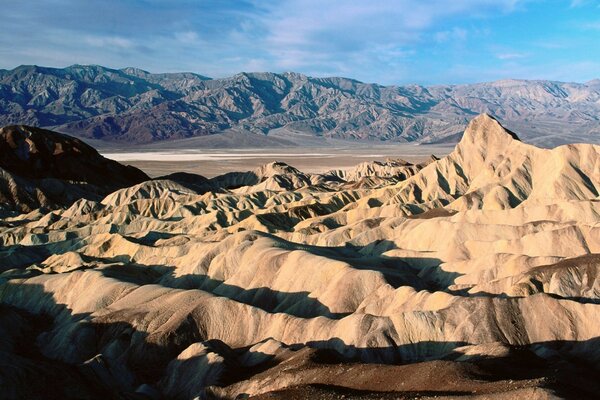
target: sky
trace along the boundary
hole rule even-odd
[[[194,72],[214,78],[225,77],[241,72],[269,71],[274,72],[294,71],[313,76],[340,76],[382,84],[448,84],[480,82],[511,78],[583,82],[600,77],[600,0],[270,0],[0,0],[3,17],[0,26],[0,68],[11,69],[22,64],[62,67],[74,64],[97,64],[113,68],[136,67],[153,72]]]

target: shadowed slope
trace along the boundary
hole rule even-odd
[[[53,208],[70,205],[79,198],[99,199],[112,191],[150,179],[142,171],[130,166],[125,166],[115,161],[104,158],[94,149],[78,139],[52,131],[20,125],[0,128],[0,202],[12,210],[27,211],[40,207]]]

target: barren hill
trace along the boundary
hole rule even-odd
[[[0,129],[0,210],[9,210],[28,211],[41,207],[68,206],[80,198],[99,200],[108,193],[149,179],[147,175],[134,167],[122,165],[115,161],[104,158],[94,149],[78,139],[55,132],[27,126],[8,126]]]
[[[598,392],[600,317],[600,146],[583,144],[543,149],[524,143],[487,114],[473,119],[452,154],[417,166],[399,160],[361,165],[351,170],[309,175],[277,161],[253,171],[207,179],[179,174],[117,190],[100,201],[81,200],[67,209],[40,211],[4,219],[0,231],[0,316],[2,372],[12,391],[4,391],[7,398],[31,397],[43,392],[43,380],[63,383],[50,389],[60,398],[241,398],[442,398],[593,398]]]

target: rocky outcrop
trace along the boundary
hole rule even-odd
[[[28,211],[41,207],[53,208],[70,205],[76,200],[83,198],[99,200],[112,191],[149,179],[143,172],[134,167],[122,165],[115,161],[104,158],[94,149],[76,138],[46,130],[21,125],[0,128],[0,204],[3,209],[22,211]]]

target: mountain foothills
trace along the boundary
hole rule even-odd
[[[383,86],[342,78],[313,78],[295,73],[241,73],[229,78],[213,79],[190,73],[153,74],[134,68],[117,70],[96,66],[73,66],[62,69],[23,66],[10,70],[0,70],[0,125],[23,124],[50,128],[88,138],[141,144],[156,141],[237,132],[250,132],[286,140],[296,143],[306,136],[327,139],[347,139],[428,143],[435,142],[457,142],[468,121],[479,113],[490,113],[511,128],[521,130],[526,141],[547,147],[572,142],[600,142],[598,123],[600,112],[600,85],[597,80],[584,84],[541,81],[508,80],[478,84],[430,86]]]
[[[416,165],[397,160],[361,164],[351,169],[309,175],[283,163],[271,163],[253,171],[227,174],[211,179],[182,173],[145,181],[138,172],[131,174],[137,183],[96,199],[84,198],[62,206],[50,204],[25,212],[7,209],[0,225],[0,380],[4,398],[173,399],[439,398],[510,399],[595,398],[599,391],[600,349],[600,145],[580,144],[544,149],[523,142],[487,114],[473,118],[453,153]],[[94,157],[78,158],[79,140],[18,126],[3,131],[15,163],[2,161],[3,176],[12,175],[16,191],[23,180],[42,179],[40,169],[15,167],[16,162],[37,165],[38,159],[53,178],[69,182],[91,180],[86,162]],[[80,176],[62,175],[60,165],[69,162],[69,169],[82,171]],[[117,167],[100,164],[109,178]],[[48,156],[62,153],[70,159]]]

